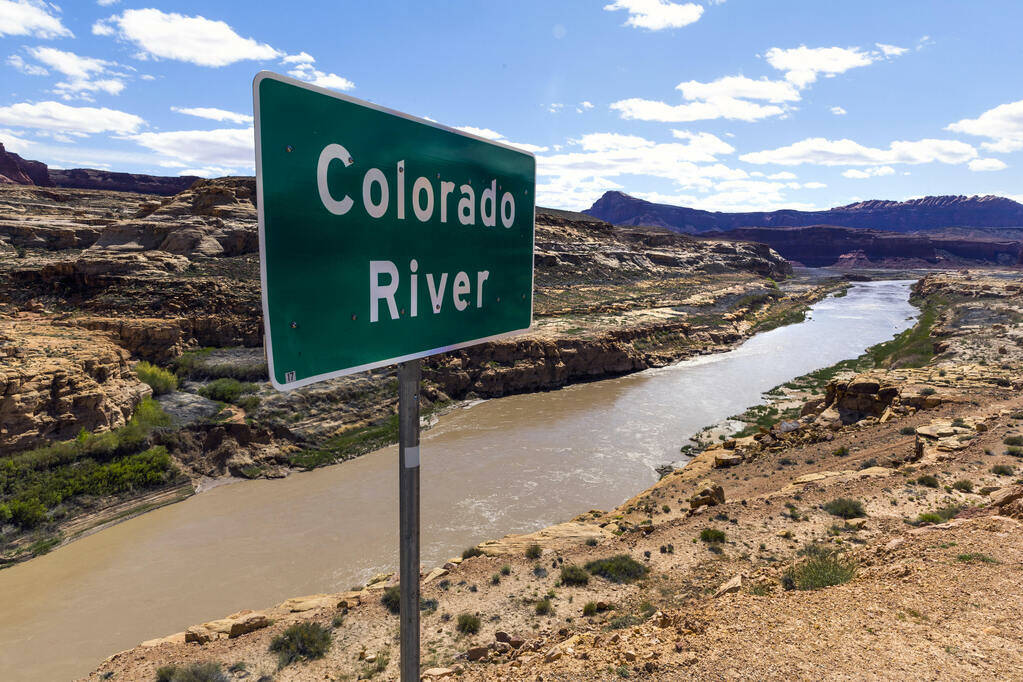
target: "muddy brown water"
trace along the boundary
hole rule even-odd
[[[219,487],[88,536],[43,556],[0,572],[0,680],[62,680],[86,674],[109,654],[241,609],[265,607],[298,595],[345,590],[397,565],[396,451],[391,447],[336,466],[271,481],[245,481]],[[763,392],[796,376],[848,358],[908,327],[917,310],[908,304],[910,281],[857,283],[846,296],[817,303],[807,321],[760,334],[737,349],[615,379],[572,386],[561,390],[492,400],[450,414],[422,437],[422,559],[428,569],[482,540],[539,529],[594,508],[610,509],[656,481],[655,467],[679,459],[679,448],[697,431],[761,401]]]

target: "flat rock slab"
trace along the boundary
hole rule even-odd
[[[195,394],[183,392],[173,392],[156,398],[164,412],[170,416],[174,425],[179,427],[204,420],[216,414],[220,409],[220,405],[216,402]]]

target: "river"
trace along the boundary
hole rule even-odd
[[[278,480],[247,481],[222,486],[117,525],[0,572],[0,678],[7,680],[61,680],[85,674],[114,652],[244,608],[260,608],[303,594],[343,591],[397,565],[396,449],[392,446],[349,462]],[[655,482],[654,467],[679,459],[679,448],[697,431],[761,401],[763,392],[796,376],[853,356],[908,327],[917,310],[908,303],[910,281],[855,283],[846,296],[819,302],[804,322],[756,335],[737,349],[615,379],[571,386],[560,390],[491,400],[447,415],[422,438],[422,559],[428,569],[482,540],[539,529],[594,508],[610,509]]]

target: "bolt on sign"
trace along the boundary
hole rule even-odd
[[[275,74],[261,71],[254,80],[256,161],[263,309],[269,373],[275,388],[287,390],[330,378],[418,358],[525,331],[531,325],[532,301],[535,159],[531,153]]]

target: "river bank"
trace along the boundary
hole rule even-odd
[[[855,379],[838,376],[826,386],[829,404],[808,409],[798,430],[771,432],[698,455],[691,463],[610,512],[593,512],[533,534],[482,544],[485,556],[449,562],[429,579],[423,595],[438,606],[424,613],[424,661],[474,680],[543,675],[545,679],[611,679],[635,674],[658,678],[748,673],[769,654],[773,671],[798,678],[815,666],[837,673],[867,669],[928,675],[939,669],[957,676],[1004,676],[1018,664],[1019,626],[1005,619],[1017,607],[1008,599],[983,599],[975,612],[954,617],[946,610],[959,601],[953,587],[968,577],[976,593],[1003,594],[1001,584],[1018,580],[1019,548],[1005,540],[1013,516],[1011,480],[1016,461],[1011,443],[1023,427],[1020,368],[1022,288],[1011,280],[936,276],[917,285],[918,296],[943,300],[928,337],[937,341],[936,356],[922,368],[877,369]],[[326,595],[265,611],[275,623],[234,639],[213,633],[205,645],[184,644],[184,634],[115,656],[97,671],[146,677],[160,664],[194,661],[247,662],[250,670],[275,671],[268,643],[292,622],[313,620],[332,629],[335,641],[326,658],[277,670],[276,679],[309,679],[330,672],[364,677],[393,650],[394,619],[379,602],[386,579],[357,593]],[[784,591],[785,575],[798,575],[810,543],[854,567],[848,583],[820,591]],[[625,552],[638,562],[647,576],[637,582],[611,583],[591,569],[584,585],[564,582],[562,567]],[[749,639],[807,628],[817,633],[763,649],[748,647]],[[478,634],[459,634],[453,617],[465,613],[481,618]],[[999,314],[1001,329],[991,332],[968,323],[983,312]],[[937,649],[917,646],[932,622],[942,622]],[[840,497],[857,502],[850,519],[827,510]],[[839,658],[821,659],[830,637],[842,632]],[[541,544],[540,559],[525,557],[525,546]],[[895,660],[873,651],[894,646],[901,652]],[[893,580],[914,585],[909,591],[889,592]],[[800,622],[797,615],[812,604],[817,615]],[[511,633],[514,646],[505,646],[498,631]],[[963,641],[982,656],[963,656]],[[865,630],[845,627],[862,621],[871,625]],[[739,453],[738,463],[717,455]],[[1018,645],[1007,650],[998,643],[1006,639]],[[758,631],[762,618],[773,628]],[[946,527],[941,520],[961,516]]]

